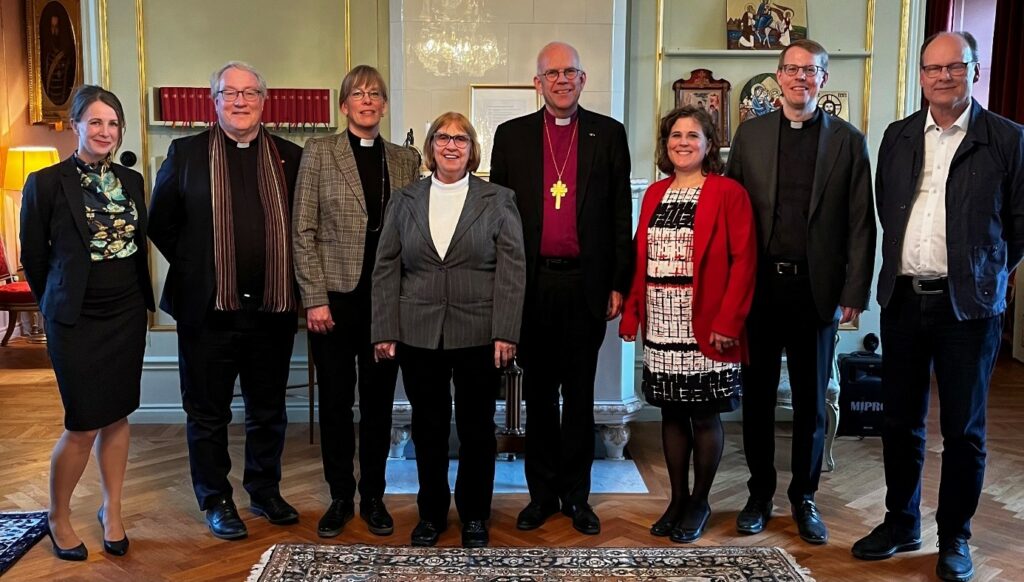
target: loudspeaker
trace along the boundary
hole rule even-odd
[[[883,406],[881,372],[882,361],[880,356],[871,352],[855,352],[839,355],[840,385],[839,406],[840,410],[837,436],[880,436],[883,422]]]

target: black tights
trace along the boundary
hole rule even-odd
[[[724,432],[719,413],[692,414],[665,407],[662,411],[662,440],[671,489],[671,500],[664,516],[673,521],[681,517],[688,502],[706,503],[722,455],[724,444]],[[689,487],[689,468],[692,451],[695,482],[691,491]]]

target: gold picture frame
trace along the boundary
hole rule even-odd
[[[31,124],[50,124],[61,130],[68,120],[72,95],[75,88],[83,82],[81,21],[81,0],[25,0],[28,47],[29,111]]]

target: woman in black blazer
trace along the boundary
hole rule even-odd
[[[112,162],[114,153],[121,143],[124,120],[123,108],[115,95],[97,86],[81,86],[74,95],[70,111],[73,130],[78,137],[78,150],[65,161],[30,175],[24,188],[21,218],[22,261],[28,281],[45,318],[49,352],[65,412],[65,429],[51,456],[49,532],[56,556],[65,560],[86,560],[87,549],[70,523],[70,501],[95,441],[104,500],[97,516],[104,528],[103,547],[108,554],[125,555],[129,544],[121,520],[121,493],[126,471],[129,442],[128,415],[139,407],[141,373],[147,327],[147,309],[154,310],[147,258],[144,182],[141,174]]]

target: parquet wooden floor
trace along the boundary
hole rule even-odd
[[[322,476],[319,447],[308,445],[306,424],[291,427],[285,449],[283,495],[301,511],[301,523],[280,528],[249,514],[238,467],[232,473],[238,503],[251,533],[247,541],[223,542],[210,536],[192,495],[183,427],[179,426],[135,425],[123,509],[132,547],[127,557],[110,557],[101,551],[101,530],[94,516],[100,501],[97,470],[91,461],[73,500],[73,523],[91,551],[86,563],[61,562],[52,555],[50,541],[42,540],[5,575],[3,581],[145,581],[244,580],[249,568],[271,544],[281,542],[323,542],[315,534],[316,523],[329,498]],[[776,511],[765,534],[750,537],[740,536],[734,530],[735,515],[746,500],[746,472],[740,448],[739,424],[727,423],[727,443],[722,465],[713,490],[711,524],[699,545],[777,545],[787,550],[820,581],[934,581],[935,545],[934,515],[940,449],[935,401],[929,429],[930,441],[924,486],[924,549],[881,562],[861,562],[850,557],[849,546],[882,518],[884,489],[879,439],[840,439],[836,444],[837,472],[824,474],[817,500],[832,534],[829,544],[815,548],[800,541],[784,500],[788,474],[782,471]],[[47,505],[48,458],[63,423],[60,402],[43,348],[17,343],[0,350],[0,511],[45,509]],[[1024,581],[1020,550],[1024,529],[1024,440],[1020,429],[1024,413],[1024,366],[1004,357],[998,366],[990,398],[988,475],[971,542],[979,581]],[[522,495],[496,495],[491,530],[493,546],[670,546],[668,538],[652,538],[646,530],[665,508],[667,487],[658,423],[634,424],[630,450],[651,492],[647,495],[596,495],[591,498],[604,526],[600,536],[577,535],[567,518],[559,516],[535,532],[520,532],[514,528],[515,516],[528,499]],[[389,496],[386,501],[396,520],[396,534],[382,538],[370,535],[357,517],[333,543],[405,544],[416,519],[414,495]],[[778,467],[788,466],[788,439],[785,425],[779,425]],[[458,524],[453,510],[450,529],[442,536],[442,546],[459,544]],[[240,431],[232,432],[232,457],[241,460]]]

